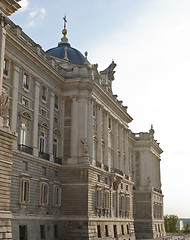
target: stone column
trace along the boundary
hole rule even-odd
[[[108,166],[110,169],[110,164],[108,162],[108,112],[106,111],[104,111],[103,115],[104,115],[103,119],[104,123],[104,140],[105,144],[104,153],[104,164]]]
[[[119,166],[118,161],[118,123],[117,121],[113,121],[113,144],[114,158],[113,167],[118,169]]]
[[[3,67],[4,63],[5,49],[6,32],[5,23],[5,18],[0,12],[0,96],[2,93],[3,77]],[[0,114],[0,127],[3,127],[3,118]]]
[[[11,115],[11,121],[10,128],[11,126],[11,131],[16,133],[17,131],[17,125],[18,119],[17,121],[18,113],[17,109],[18,103],[18,96],[19,84],[20,70],[14,63],[13,66],[13,81],[12,94],[12,98]],[[16,138],[13,142],[13,149],[17,150],[15,149],[19,148],[17,146],[17,142]]]
[[[99,104],[97,107],[97,161],[102,163],[101,155],[102,141],[102,136],[101,129],[102,131],[101,118],[101,114],[102,112],[101,107]]]
[[[80,163],[83,164],[88,164],[89,162],[89,153],[88,146],[89,148],[88,137],[88,97],[86,93],[83,93],[83,97],[82,95],[80,99],[79,97],[79,108],[78,112],[79,116],[78,123],[79,139],[80,143],[79,147]]]
[[[120,153],[120,170],[123,171],[124,174],[124,160],[123,156],[124,150],[123,142],[124,140],[123,127],[121,126],[119,130],[120,130],[119,133],[120,131],[119,135],[119,139]]]
[[[60,146],[58,147],[59,155],[60,156],[63,158],[64,154],[64,125],[65,127],[64,123],[65,125],[64,119],[65,115],[64,117],[64,111],[65,101],[64,97],[61,97],[60,104],[60,119],[59,126],[63,126],[60,129],[61,133],[60,140]]]
[[[2,92],[3,76],[3,67],[4,63],[5,49],[6,32],[5,23],[5,19],[0,13],[0,95]]]
[[[69,159],[69,163],[72,164],[77,164],[78,162],[78,130],[79,132],[78,125],[78,100],[76,96],[75,95],[72,99],[71,114],[71,136],[70,151],[70,155],[71,159]]]
[[[124,162],[124,172],[128,177],[129,175],[129,165],[128,150],[129,146],[128,145],[128,136],[127,131],[128,130],[124,129],[124,153],[125,157]]]
[[[92,164],[93,152],[93,102],[94,100],[91,96],[88,100],[88,146],[89,156],[91,164]]]
[[[39,150],[38,147],[38,133],[39,131],[38,126],[39,110],[39,103],[40,87],[40,83],[36,80],[35,79],[34,94],[34,111],[33,128],[33,155],[37,157],[38,155]]]
[[[54,93],[50,91],[50,101],[49,116],[49,129],[48,144],[48,154],[50,154],[50,161],[53,162],[53,129],[54,115],[54,111],[55,97]]]

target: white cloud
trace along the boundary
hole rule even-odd
[[[28,0],[21,0],[19,3],[19,4],[21,7],[20,11],[23,11],[27,9],[29,5],[29,4]]]
[[[34,9],[30,11],[28,18],[31,21],[27,24],[27,28],[33,27],[40,23],[41,20],[44,19],[44,18],[46,14],[46,10],[45,8],[41,8],[39,9]]]

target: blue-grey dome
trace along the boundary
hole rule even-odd
[[[60,42],[57,47],[53,48],[50,49],[46,51],[49,55],[62,59],[66,60],[71,63],[73,64],[82,65],[86,65],[88,61],[86,59],[82,54],[81,52],[74,48],[72,48],[68,42]]]

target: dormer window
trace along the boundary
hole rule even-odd
[[[47,90],[45,86],[42,86],[42,96],[41,97],[44,102],[48,101],[47,100]]]
[[[29,76],[28,75],[24,73],[23,76],[23,87],[25,90],[29,90]]]

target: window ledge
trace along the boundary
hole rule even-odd
[[[28,93],[29,91],[29,89],[28,89],[23,86],[23,90]]]

